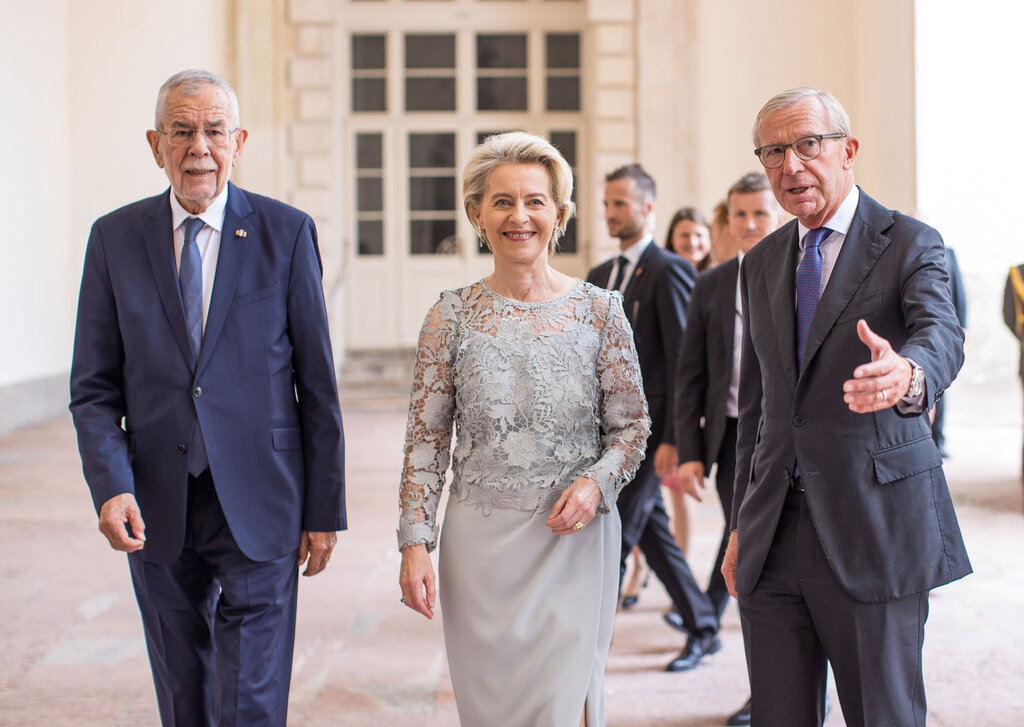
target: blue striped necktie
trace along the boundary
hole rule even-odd
[[[184,242],[181,253],[179,272],[179,284],[187,328],[196,359],[198,359],[202,343],[203,297],[202,262],[196,239],[199,232],[204,226],[204,222],[198,217],[188,217],[183,224]]]
[[[188,332],[197,363],[202,345],[203,325],[203,288],[202,261],[196,240],[198,233],[204,228],[204,222],[198,217],[188,217],[183,225],[184,239],[181,255],[179,271],[179,284]],[[207,451],[197,416],[190,442],[188,472],[197,478],[209,465]]]
[[[797,355],[798,365],[802,366],[810,326],[821,294],[823,263],[820,244],[833,231],[825,226],[807,231],[805,238],[804,253],[796,272],[796,286],[797,302],[796,311],[797,333]]]

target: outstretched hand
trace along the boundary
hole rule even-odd
[[[912,375],[912,366],[906,359],[895,352],[888,340],[874,333],[862,318],[857,324],[858,337],[871,350],[871,362],[857,367],[853,373],[854,378],[847,380],[843,385],[844,399],[852,412],[859,413],[868,413],[890,408],[905,396],[909,389]]]

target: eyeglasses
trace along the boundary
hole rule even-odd
[[[771,144],[758,147],[754,151],[765,168],[771,169],[778,168],[784,164],[786,149],[792,148],[799,160],[810,161],[820,156],[822,140],[843,138],[848,136],[840,131],[826,134],[810,135],[799,138],[790,144]]]
[[[232,134],[238,131],[239,127],[229,130],[217,127],[211,127],[200,130],[209,146],[222,147],[227,145]],[[168,137],[168,143],[173,146],[178,146],[182,147],[191,145],[197,131],[196,129],[181,127],[183,128],[175,128],[168,132],[157,130],[161,134]]]

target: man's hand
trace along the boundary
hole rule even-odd
[[[721,572],[724,578],[728,590],[732,597],[738,599],[735,581],[736,567],[738,552],[738,531],[733,530],[730,534],[726,552],[724,556]]]
[[[318,574],[326,567],[333,549],[337,541],[337,533],[332,531],[328,532],[322,532],[302,531],[300,538],[300,543],[297,562],[300,567],[308,560],[307,566],[302,576],[312,576]]]
[[[129,492],[114,496],[102,504],[99,516],[99,530],[108,540],[113,549],[123,552],[135,552],[141,550],[145,543],[145,525],[134,495]]]
[[[657,447],[654,457],[654,468],[657,475],[663,478],[670,478],[675,476],[678,465],[678,454],[677,449],[674,445],[667,443],[662,443]]]
[[[844,400],[854,413],[868,413],[890,408],[905,396],[909,390],[913,371],[911,365],[906,359],[895,352],[888,341],[873,332],[862,318],[857,324],[858,337],[871,350],[871,362],[857,367],[853,373],[854,378],[843,383]]]
[[[704,480],[705,474],[704,464],[700,461],[688,461],[681,464],[678,469],[677,476],[677,481],[681,490],[695,499],[699,502],[703,500],[699,491],[707,487]]]

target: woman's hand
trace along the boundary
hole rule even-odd
[[[595,517],[601,498],[600,488],[594,480],[588,477],[582,477],[575,480],[561,495],[553,507],[551,515],[546,522],[547,526],[551,528],[553,534],[560,535],[568,535],[576,533],[584,527]]]
[[[421,543],[416,545],[408,546],[402,549],[402,560],[400,572],[400,586],[402,594],[402,603],[432,620],[436,594],[434,569],[425,545]]]

